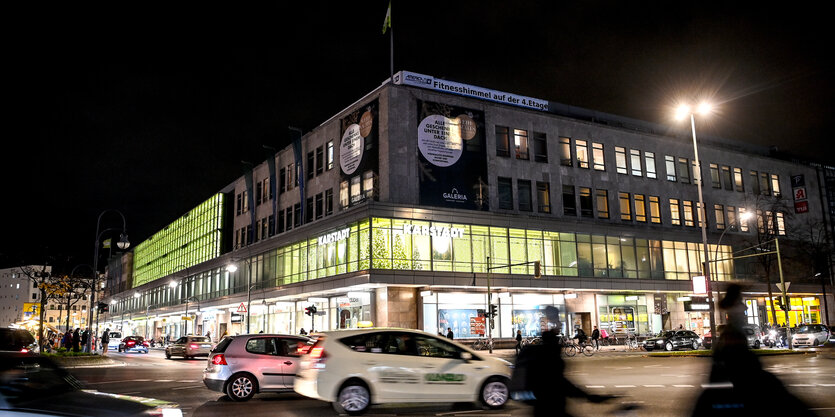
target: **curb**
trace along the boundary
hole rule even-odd
[[[77,357],[50,357],[54,362],[63,368],[76,368],[99,367],[110,367],[125,366],[125,362],[118,361],[108,357],[103,357],[96,355],[95,356]]]
[[[692,352],[682,352],[678,353],[666,352],[656,352],[643,355],[643,357],[712,357],[712,351],[694,351]],[[773,352],[765,351],[755,351],[755,356],[769,356],[792,355],[806,355],[808,354],[817,356],[818,352],[810,351],[777,351]]]

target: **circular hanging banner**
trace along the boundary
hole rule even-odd
[[[345,131],[341,140],[340,147],[340,166],[343,172],[347,175],[353,174],[358,168],[362,159],[364,147],[364,140],[360,133],[360,126],[357,124],[352,124]]]
[[[459,119],[451,119],[441,115],[431,115],[421,120],[418,130],[418,144],[420,152],[426,160],[434,165],[441,167],[447,167],[456,163],[461,156],[463,149],[463,145],[460,126]]]
[[[360,134],[364,139],[370,135],[373,124],[373,114],[369,111],[365,111],[362,115],[360,119]]]
[[[465,140],[470,140],[474,138],[477,132],[477,128],[475,122],[469,115],[465,114],[460,114],[456,119],[460,127],[461,137]]]

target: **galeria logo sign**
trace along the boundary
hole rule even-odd
[[[443,193],[443,197],[446,201],[463,203],[469,200],[465,194],[460,194],[456,188],[453,188],[450,193]]]
[[[351,229],[347,228],[342,230],[341,230],[318,237],[318,245],[324,245],[335,242],[347,239]]]

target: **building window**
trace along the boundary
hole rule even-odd
[[[324,171],[324,149],[321,145],[320,147],[316,148],[316,175],[321,175]]]
[[[647,220],[646,205],[645,200],[645,196],[640,194],[634,194],[635,212],[635,217],[636,221],[645,223]]]
[[[608,219],[609,217],[608,194],[607,190],[597,189],[596,192],[597,208],[598,218],[604,219]]]
[[[649,196],[649,207],[650,219],[651,223],[658,224],[662,223],[661,216],[660,201],[659,197],[655,196]]]
[[[657,178],[655,161],[655,157],[653,152],[644,152],[646,171],[646,177],[654,179]]]
[[[563,201],[564,215],[573,216],[577,215],[574,186],[568,185],[563,185],[562,190]]]
[[[236,215],[241,215],[243,211],[242,196],[240,193],[236,195]]]
[[[740,168],[734,168],[734,179],[736,191],[740,192],[744,192],[743,176]]]
[[[675,169],[675,160],[673,156],[666,155],[665,157],[666,177],[668,181],[676,182],[677,181]]]
[[[306,197],[305,212],[305,216],[304,214],[306,224],[312,222],[314,218],[314,201],[313,197],[308,197],[307,199]]]
[[[293,208],[294,212],[294,227],[298,227],[302,225],[301,207],[301,203],[296,203]]]
[[[587,142],[583,140],[575,140],[575,144],[577,163],[580,168],[589,169],[589,164]]]
[[[615,147],[616,163],[616,170],[618,174],[627,174],[628,169],[627,168],[627,161],[626,157],[625,148],[621,147]]]
[[[348,181],[342,181],[340,184],[340,205],[343,209],[348,207],[349,203],[349,185]]]
[[[771,174],[771,179],[772,195],[775,197],[781,197],[781,192],[779,182],[779,176],[776,174]]]
[[[725,229],[725,222],[724,209],[723,205],[716,204],[714,205],[715,221],[716,227],[719,231]]]
[[[632,216],[630,200],[630,193],[619,192],[619,207],[621,220],[626,221],[632,221]]]
[[[747,220],[742,220],[747,211],[747,209],[743,207],[738,208],[739,214],[737,217],[740,221],[739,224],[739,228],[741,232],[749,232],[749,227],[748,222],[751,219]]]
[[[323,193],[318,193],[315,197],[315,218],[317,219],[321,219],[324,215],[324,198]]]
[[[362,190],[361,177],[358,175],[355,176],[350,179],[350,189],[349,204],[353,204],[362,200]]]
[[[315,169],[314,160],[315,156],[314,151],[311,151],[307,153],[307,164],[306,171],[308,180],[309,179],[313,178],[315,174]]]
[[[724,185],[724,189],[729,190],[733,190],[733,179],[730,168],[729,166],[722,166],[721,169],[722,173],[721,173]]]
[[[332,214],[333,212],[333,193],[332,189],[329,189],[325,191],[325,215],[328,216]]]
[[[326,157],[327,164],[327,168],[325,169],[329,170],[333,168],[334,164],[334,142],[330,140],[327,144]]]
[[[693,202],[688,200],[682,200],[683,217],[685,226],[691,227],[695,226],[693,208]]]
[[[571,151],[570,138],[564,137],[560,137],[559,142],[560,164],[564,166],[573,166],[572,161]]]
[[[690,168],[687,158],[678,157],[679,166],[679,170],[678,170],[680,178],[680,182],[685,183],[690,183],[690,178],[689,174]]]
[[[709,166],[710,170],[712,185],[713,188],[720,188],[722,187],[720,171],[718,165],[711,163]]]
[[[582,217],[586,217],[593,218],[593,202],[592,197],[591,188],[583,187],[579,187],[580,214]]]
[[[502,157],[509,157],[510,155],[509,128],[504,126],[496,126],[496,155]]]
[[[512,179],[510,178],[498,177],[498,188],[499,204],[499,208],[505,210],[513,210],[513,202]]]
[[[375,192],[376,186],[376,178],[373,171],[370,170],[363,173],[363,186],[364,198],[369,199],[373,199],[377,193]]]
[[[778,212],[775,214],[776,218],[776,225],[777,229],[776,231],[778,235],[785,236],[786,234],[784,218],[784,216],[782,212]]]
[[[286,176],[285,171],[286,172],[284,168],[279,169],[279,177],[278,175],[279,183],[278,191],[280,195],[281,194],[285,192],[286,181],[285,174]]]
[[[294,224],[293,207],[288,207],[286,210],[286,230],[288,231],[292,229],[293,229]]]
[[[533,144],[534,158],[535,162],[541,162],[548,163],[547,141],[547,137],[545,133],[534,132],[533,137]]]
[[[737,221],[736,210],[735,206],[727,206],[727,220],[726,225],[730,230],[739,231],[739,225],[735,222]],[[717,227],[718,229],[718,222]]]
[[[769,174],[764,172],[761,172],[759,176],[761,193],[766,196],[771,195],[770,183],[769,178]]]
[[[514,129],[514,146],[516,159],[529,160],[528,137],[527,131],[519,129]]]
[[[631,161],[630,159],[631,168],[631,172],[633,176],[638,176],[638,177],[642,176],[642,168],[640,151],[635,149],[630,150]]]
[[[520,211],[532,211],[532,205],[531,182],[528,180],[517,180],[518,202]]]
[[[283,233],[285,230],[285,216],[284,211],[283,209],[278,211],[278,215],[277,226],[278,228],[277,233]]]
[[[671,222],[672,225],[680,226],[681,224],[680,204],[678,199],[672,199],[672,197],[669,201],[670,208]]]
[[[286,180],[286,190],[288,191],[293,189],[295,185],[296,181],[294,175],[295,177],[295,167],[293,163],[292,163],[287,166],[286,173],[287,177]]]
[[[594,169],[598,171],[605,171],[605,162],[604,155],[603,144],[599,143],[592,143],[593,151],[592,158],[593,156],[593,161]]]
[[[750,171],[749,174],[751,181],[753,194],[755,195],[760,194],[760,186],[758,178],[758,172],[756,171]]]
[[[551,213],[550,194],[550,188],[548,182],[541,182],[537,181],[537,195],[538,211],[541,213]]]

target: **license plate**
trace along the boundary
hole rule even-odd
[[[210,345],[201,345],[201,347],[205,348],[209,348],[212,346]]]

